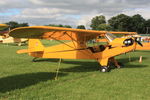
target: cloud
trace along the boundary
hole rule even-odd
[[[7,22],[12,20],[22,22],[27,22],[31,25],[36,25],[55,24],[66,24],[75,26],[81,24],[83,24],[89,27],[90,21],[94,16],[98,15],[102,15],[106,16],[107,19],[115,15],[122,13],[129,15],[137,14],[137,13],[141,14],[144,18],[149,19],[150,17],[149,13],[150,7],[149,9],[150,4],[149,0],[100,0],[3,0],[3,2],[0,2],[0,23]]]
[[[132,16],[136,14],[142,14],[140,15],[144,16],[145,19],[150,19],[150,13],[149,15],[150,7],[147,8],[141,8],[131,9],[127,9],[122,12],[122,13]]]
[[[78,21],[75,23],[78,25],[84,25],[88,28],[90,28],[91,21],[93,17],[101,15],[104,15],[101,13],[99,13],[95,11],[86,15],[82,15]]]
[[[49,0],[29,0],[33,4],[38,6],[67,6],[69,4],[59,1],[58,0],[54,1],[54,0],[49,1]],[[57,2],[58,1],[58,2]]]
[[[27,18],[29,17],[30,18],[50,18],[59,17],[64,14],[72,14],[76,12],[75,10],[64,9],[52,8],[42,8],[32,9],[34,8],[30,9],[32,8],[28,8],[23,10],[22,11],[19,15],[16,16]]]

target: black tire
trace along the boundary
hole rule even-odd
[[[109,66],[102,66],[100,69],[101,72],[109,72],[110,70]]]

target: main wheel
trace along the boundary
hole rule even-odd
[[[109,66],[102,66],[100,69],[101,72],[109,72],[110,70]]]

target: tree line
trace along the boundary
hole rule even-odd
[[[123,14],[119,14],[119,15],[111,17],[108,21],[106,21],[105,16],[101,15],[100,16],[96,16],[93,18],[92,18],[90,27],[94,30],[101,30],[116,31],[125,31],[136,32],[140,34],[142,34],[146,33],[147,29],[145,28],[149,27],[150,29],[150,19],[147,20],[143,18],[140,14],[136,14],[132,16],[130,16]]]
[[[90,26],[92,30],[98,30],[115,31],[125,31],[136,32],[140,34],[142,34],[146,33],[147,29],[148,26],[150,29],[150,19],[147,20],[143,18],[140,14],[136,14],[132,16],[129,16],[124,14],[120,14],[115,16],[114,16],[107,20],[106,19],[104,15],[102,15],[96,16],[91,19],[91,23]],[[16,28],[18,27],[22,27],[29,26],[28,23],[19,23],[15,21],[11,21],[6,23],[6,24],[10,25],[10,29]],[[62,27],[68,28],[72,28],[73,27],[69,25],[65,25],[59,24],[60,25],[53,24],[49,24],[44,26]],[[79,25],[75,28],[80,29],[86,29],[84,25]]]
[[[10,29],[13,29],[19,27],[26,27],[30,25],[27,23],[19,23],[15,21],[10,21],[6,23],[4,23],[10,26]],[[47,26],[58,27],[71,28],[73,27],[69,25],[64,25],[60,24],[56,25],[58,24],[50,24],[46,25],[43,26]],[[86,29],[84,25],[79,25],[75,28],[80,29]]]

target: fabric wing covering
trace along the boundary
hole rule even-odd
[[[50,40],[48,39],[63,40],[73,40],[71,39],[78,40],[83,40],[87,41],[95,38],[101,34],[105,34],[107,32],[105,31],[98,31],[88,30],[80,29],[64,28],[57,27],[43,26],[33,26],[29,27],[23,27],[14,29],[10,31],[10,36],[17,38],[33,38],[42,39],[46,39]]]
[[[97,38],[96,37],[101,35],[102,34],[108,33],[119,34],[138,34],[135,32],[116,32],[100,31],[89,30],[81,29],[66,28],[58,27],[42,26],[32,26],[30,27],[23,27],[14,29],[10,31],[10,36],[17,38],[33,38],[42,39],[46,39],[51,40],[49,39],[58,40],[70,40],[83,41],[87,41],[93,39]]]

